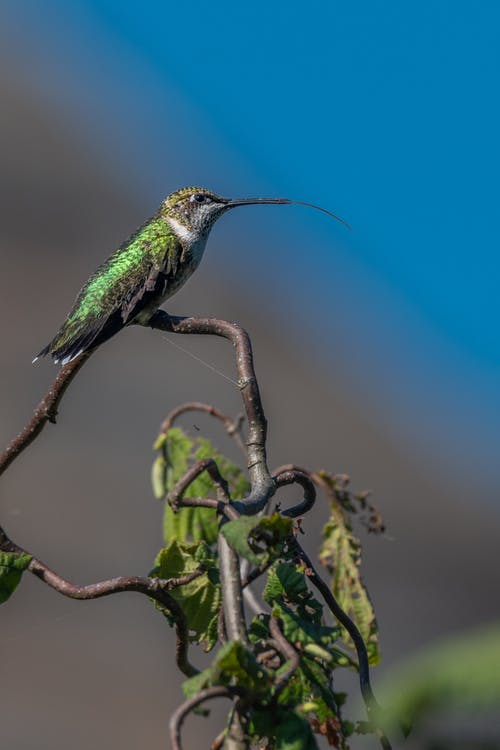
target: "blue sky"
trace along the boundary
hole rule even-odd
[[[316,202],[344,216],[354,227],[349,235],[323,217],[303,209],[266,215],[266,230],[281,249],[256,251],[251,267],[239,261],[245,274],[259,274],[265,262],[270,282],[277,271],[298,294],[286,294],[286,306],[294,306],[305,332],[321,315],[321,337],[332,340],[331,365],[337,336],[349,352],[345,365],[390,424],[429,453],[440,451],[464,471],[480,470],[498,478],[497,440],[500,409],[498,324],[499,234],[497,211],[500,166],[498,93],[500,6],[497,2],[318,2],[300,3],[158,2],[31,0],[6,0],[0,13],[9,51],[41,90],[72,116],[84,135],[138,185],[151,208],[172,188],[168,173],[174,163],[185,184],[201,183],[228,194],[283,195]],[[244,228],[259,246],[257,225]],[[283,304],[275,300],[276,315],[283,314]]]

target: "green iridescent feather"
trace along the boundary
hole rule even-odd
[[[169,280],[173,279],[181,262],[182,246],[168,223],[158,213],[144,224],[105,261],[90,278],[80,292],[68,317],[52,341],[38,356],[42,356],[50,352],[55,361],[67,362],[83,351],[102,342],[133,321],[142,310],[151,308],[151,313],[160,304],[168,287]]]

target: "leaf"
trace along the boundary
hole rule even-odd
[[[263,596],[266,601],[272,603],[280,599],[285,598],[296,601],[309,593],[304,574],[294,565],[290,563],[280,563],[269,570],[266,584]]]
[[[264,599],[270,604],[287,609],[287,604],[292,604],[297,616],[311,624],[321,625],[323,607],[308,588],[304,574],[291,562],[281,562],[276,564],[268,571],[267,582],[263,594]],[[338,629],[328,629],[338,634]]]
[[[328,717],[320,721],[316,719],[311,722],[315,732],[325,737],[329,746],[336,748],[346,748],[347,746],[345,742],[344,727],[342,723],[338,718]]]
[[[352,618],[360,631],[367,648],[370,665],[379,664],[380,658],[378,642],[378,628],[372,604],[360,574],[361,556],[361,544],[358,538],[353,532],[350,515],[353,511],[349,501],[345,500],[345,484],[338,488],[336,476],[320,471],[319,475],[326,490],[330,504],[331,515],[323,529],[323,542],[320,552],[320,562],[328,568],[332,576],[331,581],[332,590],[340,605]],[[352,648],[352,642],[346,631],[343,630],[343,641]]]
[[[293,520],[282,516],[278,512],[269,517],[250,517],[244,516],[236,520],[230,521],[224,524],[221,529],[221,533],[237,553],[245,557],[255,565],[266,563],[274,556],[280,553],[283,544],[290,535],[293,527]]]
[[[271,747],[275,750],[317,750],[317,744],[308,721],[293,710],[281,708],[271,711],[253,711],[251,715],[250,728],[253,743],[258,744],[265,738],[269,738]]]
[[[219,582],[214,575],[214,566],[208,566],[209,557],[207,548],[205,544],[186,545],[174,541],[166,548],[161,550],[155,561],[155,567],[152,573],[154,577],[169,579],[183,576],[194,571],[201,565],[210,568],[197,578],[170,591],[170,595],[177,601],[185,613],[191,633],[190,640],[204,645],[205,652],[211,650],[217,641],[217,619],[221,604],[221,595]]]
[[[349,664],[349,658],[334,645],[340,634],[340,629],[322,625],[322,607],[308,588],[305,574],[292,563],[281,562],[275,564],[268,572],[268,578],[263,596],[273,607],[273,615],[279,619],[284,637],[293,645],[300,655],[299,665],[278,698],[278,704],[288,707],[294,706],[310,722],[331,739],[335,737],[338,748],[347,748],[338,706],[332,687],[332,671],[341,664]],[[269,629],[269,615],[263,614],[253,619],[249,632],[250,641],[256,645],[268,643],[271,636]]]
[[[166,474],[168,465],[164,456],[161,454],[156,457],[153,463],[151,474],[151,481],[155,498],[161,500],[165,496],[166,480]]]
[[[230,641],[220,648],[210,666],[202,672],[187,680],[183,684],[183,689],[187,698],[192,697],[205,688],[217,685],[235,685],[245,688],[256,696],[267,696],[271,686],[271,679],[268,671],[257,662],[253,654],[238,641]]]
[[[468,634],[449,638],[423,651],[401,668],[387,676],[386,689],[382,690],[384,710],[382,720],[388,724],[399,724],[409,728],[418,721],[451,711],[454,716],[459,715],[465,720],[482,712],[491,711],[497,715],[500,702],[500,622],[491,626],[483,627]]]
[[[162,500],[191,465],[205,458],[213,458],[217,463],[219,470],[228,483],[231,494],[234,498],[243,497],[249,490],[249,483],[243,471],[236,465],[220,454],[209,440],[197,437],[192,438],[179,428],[172,428],[167,435],[160,434],[154,445],[154,449],[160,452],[152,466],[152,480],[154,496]],[[176,540],[182,542],[191,541],[195,542],[202,541],[212,544],[217,540],[217,520],[215,510],[204,508],[180,508],[176,513],[166,504],[164,519],[164,538],[166,543]],[[185,497],[215,497],[213,482],[208,473],[204,472],[195,479],[185,493]]]
[[[32,555],[6,552],[0,552],[0,605],[8,600],[17,587],[21,579],[23,571],[25,571],[32,559]]]

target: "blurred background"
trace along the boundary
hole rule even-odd
[[[493,621],[500,616],[498,567],[492,565],[500,524],[498,440],[500,376],[497,201],[500,166],[498,89],[500,8],[495,2],[389,2],[229,3],[92,0],[3,0],[0,9],[0,303],[1,341],[0,437],[5,444],[22,426],[57,372],[48,360],[31,367],[30,360],[55,333],[86,277],[132,230],[154,212],[165,195],[183,185],[202,185],[228,196],[284,196],[323,205],[351,223],[352,233],[319,213],[300,207],[255,207],[233,212],[214,227],[200,271],[167,306],[172,313],[212,315],[239,321],[251,333],[270,431],[270,466],[289,462],[351,474],[355,489],[371,488],[389,529],[386,539],[365,539],[364,575],[378,614],[384,660],[374,674],[375,687],[390,670],[441,638]],[[238,388],[188,354],[192,354],[234,378],[231,350],[223,342],[173,337],[143,329],[129,329],[116,337],[91,358],[65,398],[56,429],[50,426],[4,477],[0,490],[2,524],[14,539],[71,580],[89,582],[116,575],[147,573],[161,542],[161,506],[152,497],[149,480],[153,439],[166,412],[185,400],[210,401],[232,415],[240,411]],[[182,697],[173,658],[173,634],[149,603],[131,593],[87,604],[65,600],[28,576],[0,614],[1,746],[13,750],[165,747],[168,717]],[[186,728],[185,748],[205,747],[222,716],[216,713],[209,723],[194,717]],[[327,511],[320,507],[307,527],[311,550]],[[203,419],[195,422],[228,451],[226,439]],[[374,739],[354,740],[353,748],[377,747]]]

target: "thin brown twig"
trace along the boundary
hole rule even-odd
[[[187,470],[183,476],[179,479],[171,490],[167,494],[166,499],[174,511],[178,508],[180,500],[182,499],[184,494],[192,482],[201,474],[206,471],[212,480],[220,497],[218,498],[223,502],[229,500],[229,492],[227,482],[222,476],[215,461],[211,458],[207,458],[199,461]]]
[[[198,462],[188,470],[167,495],[167,500],[175,512],[180,506],[203,507],[211,507],[216,509],[221,516],[220,525],[239,517],[238,513],[231,504],[227,482],[222,476],[216,463],[213,459],[208,458]],[[230,640],[235,640],[248,644],[248,638],[244,615],[242,591],[238,556],[219,532],[218,537],[218,544],[222,597],[225,629]],[[218,499],[214,500],[207,498],[185,498],[184,494],[192,482],[205,471],[209,474],[217,489]]]
[[[205,689],[193,697],[187,700],[178,707],[171,717],[169,723],[171,746],[172,750],[182,750],[181,737],[181,727],[187,715],[195,708],[205,701],[220,697],[225,697],[233,700],[237,696],[242,694],[242,690],[236,687],[214,686]]]
[[[265,563],[251,570],[247,575],[242,581],[242,587],[244,588],[248,586],[268,570],[268,569],[273,563],[272,559]]]
[[[62,367],[55,380],[35,409],[30,420],[21,432],[7,447],[0,456],[0,476],[10,465],[36,438],[40,434],[47,422],[55,424],[59,405],[68,387],[79,371],[93,352],[89,351],[81,355],[71,362]]]
[[[282,633],[278,619],[271,615],[269,622],[269,628],[274,642],[273,644],[278,650],[289,664],[288,668],[279,675],[275,681],[275,690],[273,698],[275,702],[284,689],[295,672],[298,668],[300,663],[300,659],[299,655]]]
[[[166,499],[175,513],[182,507],[202,507],[214,509],[221,515],[225,516],[230,520],[234,520],[240,517],[238,512],[234,509],[230,503],[229,491],[227,483],[221,474],[215,461],[211,458],[207,458],[199,461],[187,470],[185,474],[181,477],[167,495]],[[206,470],[215,485],[218,498],[184,497],[184,494],[197,477]]]
[[[160,427],[160,434],[167,434],[179,417],[184,414],[191,411],[196,411],[208,414],[218,420],[222,422],[228,435],[232,437],[242,452],[246,457],[246,448],[241,436],[241,430],[245,415],[241,414],[233,419],[212,405],[193,401],[181,405],[172,410],[167,416]]]
[[[225,627],[224,610],[221,606],[218,617],[217,624],[217,630],[218,638],[221,644],[225,644],[227,641],[227,635]]]
[[[210,750],[221,750],[222,746],[223,746],[226,735],[227,729],[223,729],[217,736],[212,743],[210,747]]]
[[[122,576],[86,585],[80,585],[74,584],[65,579],[33,556],[28,566],[28,570],[39,579],[62,595],[77,600],[90,600],[128,591],[144,594],[158,602],[161,606],[168,610],[174,620],[177,640],[176,647],[176,658],[179,669],[188,677],[198,674],[198,670],[188,661],[189,631],[187,622],[182,608],[169,592],[173,589],[190,582],[204,573],[201,567],[194,571],[178,578],[168,579],[134,576]],[[30,555],[31,554],[10,540],[3,528],[0,527],[0,550],[13,553]]]
[[[159,309],[149,320],[148,325],[155,329],[182,334],[210,334],[228,339],[236,349],[236,364],[239,385],[248,424],[247,449],[248,468],[251,486],[250,494],[246,498],[232,502],[239,512],[246,515],[253,515],[263,509],[269,499],[275,492],[275,485],[271,478],[267,464],[266,447],[267,425],[254,368],[251,344],[249,337],[245,330],[236,324],[212,318],[195,318],[171,316]]]
[[[189,497],[184,497],[178,501],[176,509],[184,507],[201,507],[213,509],[218,513],[225,516],[229,520],[236,520],[241,517],[238,512],[228,503],[224,503],[213,498]]]

